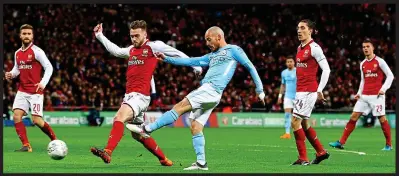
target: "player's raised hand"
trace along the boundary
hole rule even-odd
[[[360,95],[358,94],[356,94],[354,98],[355,100],[359,100],[360,99]]]
[[[157,52],[153,54],[155,55],[155,56],[158,60],[163,61],[166,57],[163,53]]]
[[[94,30],[95,34],[100,33],[102,33],[103,29],[102,27],[102,23],[101,23],[99,24],[98,24],[94,27],[93,32]]]
[[[322,102],[324,104],[326,104],[327,101],[324,97],[323,93],[321,92],[317,92],[318,100]]]
[[[45,86],[40,83],[38,83],[34,85],[37,86],[36,92],[41,91],[43,91],[45,87]]]
[[[261,101],[264,107],[265,105],[265,93],[263,92],[257,95],[259,99],[259,101]]]
[[[5,78],[8,80],[11,80],[12,78],[12,74],[10,72],[6,72],[5,74]]]

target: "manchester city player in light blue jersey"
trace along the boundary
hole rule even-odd
[[[219,104],[223,91],[233,76],[238,63],[244,66],[250,73],[255,83],[257,96],[264,105],[264,100],[265,96],[262,82],[254,66],[245,53],[239,46],[227,44],[224,37],[224,32],[218,27],[215,26],[208,29],[205,34],[206,44],[212,51],[212,52],[201,57],[195,57],[190,59],[166,57],[161,53],[156,53],[157,57],[165,62],[176,65],[189,66],[210,66],[202,82],[200,87],[187,95],[184,99],[175,105],[172,110],[165,113],[153,123],[144,126],[132,125],[130,124],[126,127],[131,131],[139,134],[143,137],[148,137],[150,133],[177,120],[180,115],[192,111],[194,115],[190,117],[191,125],[192,140],[197,159],[192,165],[183,170],[209,170],[205,158],[205,140],[203,132],[203,128],[207,121],[213,109]]]
[[[294,106],[294,102],[296,91],[296,69],[294,65],[295,64],[294,59],[292,56],[288,56],[290,57],[287,57],[286,62],[287,69],[283,70],[281,74],[281,78],[282,82],[280,89],[280,92],[278,96],[278,104],[281,104],[283,95],[284,94],[284,100],[285,122],[285,134],[281,136],[280,137],[280,138],[285,139],[289,139],[291,138],[290,134],[291,122],[292,111]]]

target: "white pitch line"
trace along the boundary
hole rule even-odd
[[[339,150],[335,149],[334,151],[348,153],[353,153],[361,155],[366,155],[366,153],[364,152],[355,151],[345,150]]]
[[[234,146],[242,146],[259,147],[263,147],[280,148],[289,148],[296,149],[296,147],[291,146],[287,146],[271,145],[255,144],[229,144],[227,145]],[[366,155],[366,154],[367,153],[358,151],[344,150],[338,150],[336,149],[332,151],[334,151],[346,153],[352,153],[360,155]],[[367,155],[378,156],[384,156],[386,155],[376,154],[367,154]],[[313,148],[306,148],[309,150],[313,150]],[[221,144],[217,144],[215,145],[220,145]],[[214,145],[216,144],[212,144]]]

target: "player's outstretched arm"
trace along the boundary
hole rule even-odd
[[[102,32],[103,28],[102,29],[102,24],[103,23],[99,24],[94,28],[95,35],[97,39],[101,42],[108,52],[110,52],[113,56],[121,58],[129,58],[129,52],[132,46],[125,48],[121,48],[109,40],[104,36]]]
[[[164,54],[165,56],[170,57],[187,58],[192,59],[184,53],[171,46],[168,45],[161,41],[155,41],[153,42],[149,42],[149,44],[154,51],[155,52],[159,52]],[[193,70],[194,69],[196,73],[201,72],[202,72],[202,67],[198,66],[193,66]]]
[[[169,57],[165,57],[163,60],[164,62],[169,63],[174,65],[189,66],[208,66],[209,64],[209,59],[208,55],[205,55],[200,57],[186,58],[181,58]]]
[[[255,67],[249,59],[246,54],[240,47],[237,47],[233,49],[233,57],[250,72],[251,76],[255,83],[256,87],[256,93],[259,94],[263,93],[263,85],[261,80]]]
[[[42,88],[44,89],[48,83],[50,79],[53,72],[53,67],[46,55],[44,51],[41,49],[37,47],[34,47],[33,49],[35,53],[36,59],[37,60],[38,60],[44,69],[45,71],[42,79],[40,82],[40,83],[43,87]]]

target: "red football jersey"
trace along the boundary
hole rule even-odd
[[[317,75],[318,70],[319,66],[318,62],[319,62],[324,59],[325,59],[325,57],[322,50],[320,46],[312,40],[309,43],[304,46],[299,46],[297,50],[296,61],[297,86],[297,92],[316,92],[318,88]]]
[[[126,48],[120,48],[106,38],[101,32],[95,35],[97,38],[105,47],[111,54],[117,57],[126,58],[128,59],[128,66],[126,74],[126,93],[136,92],[148,96],[150,95],[151,83],[152,76],[155,69],[157,65],[157,59],[153,53],[159,52],[163,53],[167,56],[179,57],[184,58],[190,58],[180,51],[168,45],[161,41],[145,41],[142,46],[138,48],[134,48],[133,45]]]
[[[42,92],[36,92],[37,87],[35,84],[41,83],[46,86],[52,74],[53,70],[52,66],[45,54],[44,51],[32,43],[28,47],[23,50],[21,48],[15,52],[15,62],[13,70],[11,72],[13,77],[20,76],[20,82],[18,90],[26,93],[33,94],[42,94]],[[41,76],[43,71],[43,70],[43,66],[46,71],[44,75],[42,80]]]
[[[158,61],[154,55],[154,52],[151,46],[151,42],[147,41],[139,48],[131,47],[130,51],[130,55],[128,61],[128,66],[126,74],[126,81],[127,79],[126,88],[126,93],[137,92],[149,96],[150,94],[151,84],[150,86],[152,76],[155,69],[157,65],[157,61]]]
[[[379,92],[383,86],[384,74],[384,70],[386,70],[386,72],[391,72],[388,66],[384,60],[379,57],[375,56],[374,57],[374,58],[370,60],[366,59],[362,61],[360,65],[361,71],[361,78],[363,83],[364,83],[362,88],[361,86],[362,91],[361,94],[366,95],[378,95]]]

